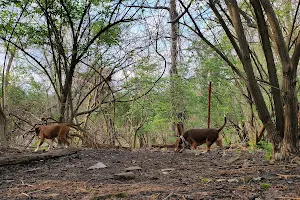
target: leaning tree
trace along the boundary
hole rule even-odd
[[[298,24],[299,24],[298,16],[299,2],[295,9],[288,12],[290,16],[292,27],[286,27],[279,14],[274,9],[280,9],[280,2],[275,1],[272,5],[269,0],[252,0],[246,3],[233,0],[216,1],[210,0],[198,6],[187,7],[182,0],[179,1],[184,10],[185,16],[182,23],[188,27],[198,36],[217,52],[250,91],[252,99],[255,104],[258,115],[264,126],[267,132],[267,136],[273,145],[273,158],[277,159],[286,158],[298,152],[298,120],[297,116],[298,110],[297,92],[296,88],[297,78],[297,67],[299,62],[300,52],[300,41]],[[242,70],[237,64],[233,62],[229,55],[224,53],[217,40],[213,40],[210,33],[203,31],[208,29],[216,36],[222,30],[235,51],[234,57],[238,58],[242,66]],[[268,85],[272,97],[270,103],[264,96],[264,92],[261,86],[262,83]],[[264,56],[257,56],[255,52],[257,48],[261,49]],[[265,70],[265,74],[260,77],[259,70],[262,66]],[[205,28],[203,24],[209,24],[211,26]],[[274,105],[271,110],[267,104]],[[271,119],[274,114],[276,119]],[[291,5],[296,2],[290,1]],[[207,19],[212,19],[209,23]],[[284,30],[289,30],[288,34]]]

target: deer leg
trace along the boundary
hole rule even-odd
[[[192,144],[192,145],[191,149],[194,150],[198,149],[197,148],[198,143],[194,141]]]
[[[211,151],[210,150],[210,148],[213,143],[207,140],[206,142],[207,146],[207,152]]]
[[[62,135],[61,134],[60,139],[65,143],[65,147],[68,148],[68,147],[70,144],[70,143],[67,139],[67,138],[66,134]]]
[[[53,147],[54,138],[49,140],[49,145],[48,150],[52,149]]]
[[[221,148],[223,148],[222,138],[220,135],[216,141],[216,145],[220,147]]]
[[[34,152],[37,152],[38,151],[40,147],[43,143],[45,139],[43,136],[40,138],[40,141],[37,147]]]

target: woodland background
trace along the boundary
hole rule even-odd
[[[298,104],[299,86],[298,65],[300,53],[299,20],[299,1],[292,0],[280,1],[257,0],[245,1],[228,0],[222,1],[206,0],[208,1],[160,0],[154,1],[132,0],[80,0],[76,1],[62,0],[0,0],[0,38],[1,96],[0,139],[1,147],[16,146],[26,147],[31,140],[33,133],[29,132],[37,124],[43,123],[43,119],[51,119],[60,122],[82,123],[80,127],[80,133],[84,139],[80,145],[91,147],[97,147],[102,144],[129,146],[134,148],[158,144],[174,143],[176,133],[173,124],[183,120],[186,130],[193,127],[207,127],[208,83],[212,82],[211,127],[220,127],[225,114],[229,121],[224,131],[225,144],[240,143],[267,145],[264,140],[273,145],[273,152],[276,158],[288,157],[298,153],[299,138],[298,123]]]

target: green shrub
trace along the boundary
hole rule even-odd
[[[255,146],[254,144],[255,148],[262,149],[265,151],[266,155],[265,155],[267,160],[271,160],[270,159],[272,155],[272,150],[273,148],[271,143],[261,140],[262,141],[259,141]]]

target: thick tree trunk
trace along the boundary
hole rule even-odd
[[[296,75],[295,71],[289,71],[286,77],[282,77],[287,80],[284,81],[284,86],[282,86],[288,90],[286,90],[285,119],[285,131],[281,153],[283,157],[287,157],[291,155],[292,154],[298,153],[297,143],[298,129],[297,104],[296,83]]]
[[[60,109],[60,115],[59,122],[65,122],[68,117],[67,115],[66,117],[67,106],[68,102],[68,98],[73,98],[70,96],[71,92],[70,91],[72,87],[73,77],[75,67],[71,67],[73,70],[67,71],[66,73],[66,77],[65,84],[63,88],[61,96]]]
[[[59,122],[64,122],[65,120],[66,105],[67,103],[67,93],[66,95],[63,91],[62,96],[60,103],[60,113]]]

